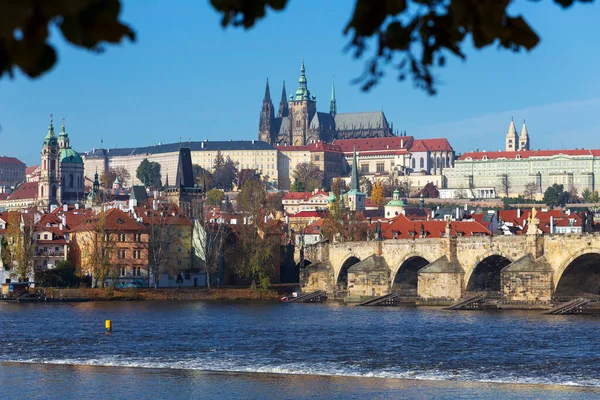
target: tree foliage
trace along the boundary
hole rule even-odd
[[[0,32],[0,77],[6,74],[13,78],[15,69],[19,69],[30,77],[36,77],[52,68],[58,59],[56,49],[48,42],[54,27],[70,45],[98,52],[103,52],[105,43],[117,44],[127,38],[132,41],[136,38],[133,30],[119,20],[121,0],[71,0],[67,1],[57,0],[31,1],[5,1],[0,4],[0,24],[3,28]]]
[[[582,191],[581,196],[585,203],[596,203],[600,200],[600,196],[597,191],[592,192],[589,188],[586,188]]]
[[[512,185],[508,174],[503,174],[501,177],[500,186],[502,193],[503,193],[504,197],[509,197],[510,191]]]
[[[544,194],[543,199],[544,203],[550,207],[559,206],[564,207],[569,199],[569,194],[564,190],[564,186],[561,184],[554,184],[547,188]]]
[[[130,177],[130,175],[127,169],[123,167],[110,167],[109,169],[105,170],[99,179],[101,184],[105,189],[111,189],[113,185],[117,178],[122,186],[126,186],[127,182]]]
[[[316,189],[320,189],[323,184],[324,172],[315,164],[311,162],[307,163],[301,163],[297,165],[293,173],[293,176],[296,182],[299,182],[302,186],[303,190],[301,191],[311,192]]]
[[[367,91],[384,76],[386,66],[397,72],[399,81],[410,77],[416,86],[431,94],[436,94],[435,69],[445,66],[447,55],[453,55],[463,60],[467,57],[464,50],[469,39],[477,50],[493,45],[515,52],[533,49],[541,40],[522,15],[516,15],[509,10],[511,0],[355,0],[350,19],[342,32],[350,38],[346,48],[354,58],[367,58],[363,73],[354,81]],[[48,0],[41,2],[25,1],[0,4],[0,24],[3,28],[0,38],[0,77],[6,73],[13,77],[16,67],[31,77],[37,77],[54,66],[58,58],[56,50],[49,42],[51,28],[57,27],[66,41],[74,46],[102,53],[105,43],[117,44],[125,39],[136,40],[133,29],[119,20],[123,0]],[[211,0],[211,4],[221,16],[221,25],[250,28],[260,19],[265,17],[268,9],[282,11],[291,0]],[[594,0],[553,0],[564,9],[578,2],[590,2]]]
[[[260,182],[260,174],[258,174],[255,170],[251,169],[241,169],[238,173],[238,183],[239,187],[243,187],[244,184],[247,180],[252,179],[259,180]]]
[[[238,175],[237,164],[229,156],[225,159],[220,151],[218,151],[215,157],[213,165],[213,187],[227,191],[231,191],[238,181]]]
[[[376,204],[379,206],[383,206],[385,203],[386,197],[385,199],[382,182],[378,180],[373,187],[371,194],[371,200]]]
[[[261,183],[252,179],[246,181],[237,197],[237,211],[244,216],[246,223],[237,223],[236,228],[238,236],[238,242],[233,257],[237,272],[242,276],[251,280],[254,285],[259,285],[263,288],[267,288],[270,284],[270,276],[274,269],[274,255],[280,246],[279,237],[270,234],[269,225],[264,220],[262,211],[266,201],[266,191]]]
[[[32,213],[9,212],[5,237],[8,244],[7,248],[8,254],[3,256],[6,263],[11,271],[11,275],[17,277],[19,281],[27,281],[33,277],[33,254],[35,246],[37,242],[35,231],[35,217]]]
[[[337,199],[339,199],[342,193],[347,191],[346,183],[344,179],[339,178],[335,178],[332,183],[331,187],[331,191],[333,192]]]
[[[224,200],[225,195],[223,191],[218,189],[212,189],[207,192],[206,193],[206,201],[209,205],[220,206],[222,201]]]
[[[144,185],[153,189],[159,189],[162,187],[161,174],[161,165],[157,162],[152,162],[147,159],[144,159],[137,168],[136,173],[137,178],[141,181]]]
[[[533,200],[539,190],[539,185],[535,182],[530,182],[526,184],[525,185],[523,194],[523,198],[524,197],[529,200]]]
[[[158,275],[165,272],[172,276],[176,274],[178,264],[174,262],[172,255],[173,249],[177,247],[181,242],[181,238],[178,234],[181,227],[175,223],[175,217],[181,217],[179,208],[168,202],[162,199],[157,199],[156,209],[149,210],[149,215],[145,221],[148,231],[148,246],[149,270],[150,276],[154,277],[154,287],[158,288]]]
[[[59,261],[54,268],[43,271],[35,271],[35,278],[36,286],[45,287],[70,288],[77,287],[80,282],[78,277],[76,275],[76,269],[70,261]]]
[[[422,194],[424,198],[438,198],[439,196],[439,191],[435,185],[431,182],[430,182],[425,185],[421,191],[421,195]]]
[[[474,47],[480,49],[493,45],[515,52],[532,49],[540,42],[538,36],[522,15],[516,15],[509,10],[510,0],[450,0],[446,1],[430,0],[355,0],[352,15],[343,33],[351,38],[346,48],[355,58],[368,57],[364,72],[354,81],[367,91],[384,76],[384,67],[388,66],[397,72],[399,81],[411,77],[415,85],[430,94],[436,94],[435,68],[444,67],[448,54],[464,60],[466,56],[464,48],[468,46],[467,40],[471,40]],[[290,0],[211,0],[212,5],[222,16],[221,25],[226,26],[239,26],[249,29],[260,19],[265,17],[267,9],[283,10]],[[569,7],[578,0],[553,0],[563,8]],[[580,2],[589,2],[594,0],[579,0]]]
[[[194,164],[193,166],[194,182],[205,190],[209,190],[209,189],[214,187],[213,178],[211,172],[205,169],[198,164]]]
[[[371,196],[372,194],[373,185],[371,180],[367,177],[365,176],[361,176],[359,180],[359,185],[361,189],[367,196]]]

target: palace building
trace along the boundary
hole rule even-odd
[[[334,85],[332,85],[329,112],[317,112],[317,98],[309,92],[305,71],[304,61],[303,59],[298,82],[298,88],[288,99],[284,81],[277,117],[271,98],[268,79],[266,86],[259,122],[258,136],[259,140],[275,145],[283,146],[284,145],[303,146],[321,141],[328,142],[338,139],[373,138],[394,136],[393,125],[388,123],[383,111],[348,113],[338,113]]]

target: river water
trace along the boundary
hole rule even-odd
[[[497,399],[565,399],[600,398],[600,316],[545,316],[536,311],[451,311],[427,308],[399,307],[388,308],[329,305],[261,303],[152,302],[148,301],[47,304],[0,303],[0,397],[5,398],[155,398],[284,399],[303,398],[326,399],[338,398]],[[113,320],[113,332],[107,335],[103,329],[106,318]]]

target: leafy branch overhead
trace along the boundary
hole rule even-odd
[[[512,51],[531,50],[539,43],[539,37],[521,15],[511,15],[508,8],[512,0],[357,0],[349,22],[343,31],[350,39],[347,48],[355,58],[367,57],[365,69],[356,81],[366,92],[384,76],[384,66],[391,66],[397,70],[399,80],[405,80],[409,75],[417,86],[432,95],[436,93],[436,81],[433,71],[433,67],[444,67],[448,53],[465,60],[465,40],[470,37],[475,48],[480,49],[493,44]],[[282,10],[290,0],[210,0],[213,5],[222,15],[222,25],[242,26],[247,29],[253,26],[257,19],[265,17],[268,6],[274,10]],[[595,0],[553,0],[565,9],[576,2],[591,2]]]
[[[103,43],[119,43],[124,39],[135,40],[135,33],[131,28],[120,21],[121,0],[21,0],[0,3],[0,78],[5,74],[13,77],[15,68],[21,69],[28,77],[37,77],[52,68],[58,59],[56,49],[48,42],[52,27],[57,27],[67,42],[76,46],[98,52],[103,52]]]
[[[466,41],[469,37],[474,47],[480,49],[493,44],[513,51],[530,50],[538,44],[540,39],[522,15],[514,15],[508,10],[512,0],[356,0],[350,19],[343,32],[350,39],[346,48],[356,58],[367,58],[364,72],[354,81],[367,91],[382,78],[386,67],[396,70],[400,81],[410,77],[418,87],[430,94],[435,94],[437,82],[433,72],[436,67],[443,67],[450,53],[464,60]],[[103,51],[105,43],[119,43],[125,39],[136,40],[133,29],[119,20],[123,0],[23,0],[0,3],[0,79],[5,73],[12,77],[15,69],[20,69],[30,77],[37,77],[54,66],[58,58],[55,48],[48,42],[51,29],[56,26],[68,43],[97,52]],[[221,26],[251,28],[271,10],[282,11],[291,0],[211,0],[211,4],[221,15]],[[553,0],[564,9],[578,2],[590,3],[595,0]]]

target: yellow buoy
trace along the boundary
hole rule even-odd
[[[110,320],[106,320],[105,323],[105,327],[107,332],[111,332],[112,330],[112,321]]]

